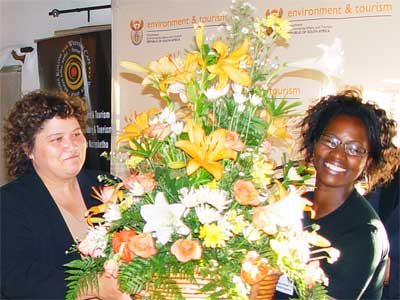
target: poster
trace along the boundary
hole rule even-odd
[[[88,145],[85,167],[91,169],[110,171],[110,163],[107,159],[100,157],[103,152],[111,152],[111,136],[112,132],[111,119],[111,29],[57,37],[37,41],[40,87],[46,90],[61,90],[70,95],[82,97],[89,107],[88,120],[88,126],[86,130]]]

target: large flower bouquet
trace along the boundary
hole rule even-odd
[[[86,238],[75,247],[83,257],[68,264],[68,299],[75,299],[80,292],[96,286],[99,272],[118,279],[120,289],[132,295],[164,300],[166,290],[172,298],[183,299],[174,278],[177,274],[194,283],[199,278],[208,279],[200,290],[208,293],[210,299],[247,299],[251,287],[270,273],[284,274],[294,282],[299,299],[325,299],[328,280],[319,266],[319,259],[335,260],[338,254],[328,241],[317,234],[317,228],[302,228],[303,210],[311,211],[310,202],[301,196],[312,170],[293,162],[285,156],[281,146],[290,151],[293,141],[287,129],[288,120],[298,104],[276,99],[270,94],[268,85],[284,65],[269,55],[277,41],[286,41],[289,37],[289,23],[273,13],[261,19],[253,16],[254,7],[243,1],[235,1],[227,14],[223,35],[211,41],[206,38],[201,23],[195,26],[194,49],[181,56],[171,54],[151,62],[146,68],[132,62],[121,62],[122,66],[133,71],[145,74],[143,85],[151,84],[166,102],[164,109],[152,109],[133,116],[116,140],[123,153],[128,154],[125,163],[131,175],[124,179],[102,178],[104,186],[94,189],[94,196],[103,203],[88,210],[87,219],[90,226]],[[276,150],[284,154],[279,163],[270,157]]]

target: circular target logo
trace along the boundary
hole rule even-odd
[[[57,62],[56,75],[58,88],[71,95],[84,96],[85,72],[87,78],[87,82],[89,86],[91,85],[92,75],[92,66],[90,58],[87,51],[79,41],[69,41],[64,47],[58,57]],[[82,57],[84,61],[83,65],[82,61]],[[85,70],[83,68],[84,65]]]

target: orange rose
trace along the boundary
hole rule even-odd
[[[150,192],[157,186],[157,182],[154,179],[155,174],[153,173],[147,173],[145,174],[139,174],[137,177],[137,181],[143,186],[144,190],[146,193]]]
[[[131,239],[137,235],[138,234],[134,231],[129,229],[127,230],[122,230],[118,232],[115,233],[112,240],[112,247],[114,251],[114,253],[119,253],[121,257],[122,260],[129,263],[132,259],[132,253],[129,248],[128,244]]]
[[[236,181],[233,188],[235,197],[238,202],[242,205],[250,205],[255,206],[259,205],[260,201],[257,199],[258,195],[258,191],[257,190],[254,186],[252,182],[240,179],[241,180]]]
[[[251,285],[255,284],[263,279],[268,274],[270,270],[270,266],[268,260],[265,258],[261,258],[258,253],[254,251],[247,252],[247,254],[245,259],[242,264],[241,273],[241,277],[243,281]]]
[[[181,239],[176,240],[171,247],[171,253],[176,256],[177,260],[181,262],[187,262],[191,260],[201,259],[200,258],[202,254],[202,249],[200,245],[197,241],[191,240]]]
[[[126,187],[132,194],[136,196],[140,196],[146,193],[150,192],[156,187],[157,183],[154,179],[154,173],[149,173],[143,174],[135,173],[126,178],[123,182],[124,187]]]
[[[138,235],[133,237],[130,241],[128,245],[128,248],[136,255],[143,258],[148,258],[157,254],[157,250],[155,247],[154,241],[150,234],[140,234]]]
[[[231,149],[238,152],[243,150],[245,147],[244,143],[240,141],[240,137],[238,133],[236,132],[231,131],[227,131],[226,133],[226,137],[224,145],[226,148]]]

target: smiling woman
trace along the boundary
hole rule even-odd
[[[84,217],[87,208],[95,204],[95,200],[90,197],[90,187],[98,184],[97,172],[82,170],[86,155],[87,142],[83,132],[86,126],[87,112],[84,101],[77,97],[71,97],[64,93],[54,93],[38,91],[26,95],[16,103],[5,122],[4,131],[5,154],[8,172],[15,180],[1,187],[1,295],[9,299],[65,299],[66,285],[63,265],[73,258],[78,258],[76,253],[68,254],[68,250],[73,241],[80,240],[86,235],[86,222]],[[124,299],[124,295],[118,290],[115,281],[107,278],[100,278],[100,291],[87,296],[103,299]]]
[[[356,91],[347,91],[342,94],[323,97],[316,105],[309,109],[302,123],[303,148],[307,162],[312,162],[316,170],[316,189],[307,196],[312,200],[316,218],[304,217],[304,225],[320,225],[320,234],[331,241],[341,254],[337,262],[331,265],[321,261],[323,270],[327,273],[329,280],[328,294],[335,299],[381,299],[385,271],[389,249],[386,232],[378,216],[366,200],[355,190],[355,184],[363,177],[369,178],[370,189],[377,184],[390,180],[392,173],[390,164],[399,164],[391,156],[395,150],[393,138],[396,134],[396,122],[386,116],[386,112],[371,102],[364,103]]]

